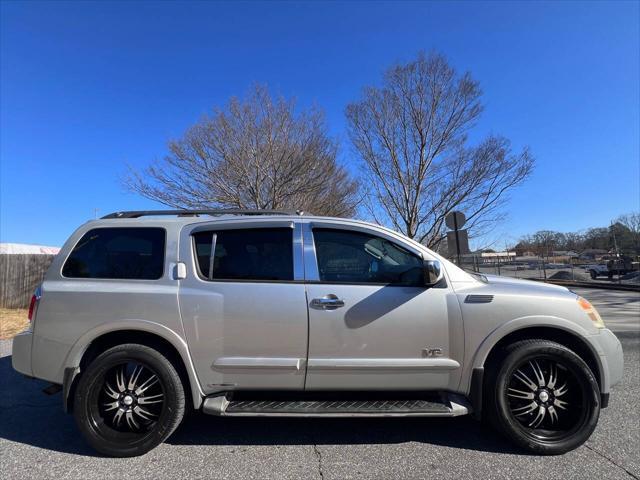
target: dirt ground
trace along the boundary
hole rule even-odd
[[[0,340],[9,339],[27,328],[29,322],[27,317],[28,313],[27,309],[14,309],[0,308]]]

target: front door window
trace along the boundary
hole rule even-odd
[[[352,231],[318,228],[313,230],[320,281],[330,283],[375,284],[384,285],[423,286],[423,263],[421,258],[398,245],[383,238],[360,232]]]

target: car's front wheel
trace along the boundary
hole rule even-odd
[[[494,373],[495,387],[490,390],[488,407],[494,418],[494,423],[506,436],[525,449],[538,454],[561,454],[576,448],[588,439],[596,427],[600,410],[600,390],[594,375],[586,363],[574,352],[560,344],[545,340],[525,340],[510,345],[506,350],[504,359]]]
[[[179,376],[174,366],[163,354],[147,346],[136,344],[126,344],[111,348],[98,356],[81,376],[74,396],[74,415],[79,428],[91,446],[99,452],[109,456],[126,457],[142,455],[163,442],[180,424],[185,410],[185,393]]]

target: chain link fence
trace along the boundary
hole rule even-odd
[[[589,259],[561,256],[549,257],[527,256],[519,256],[514,252],[497,252],[495,253],[479,253],[460,256],[459,266],[466,270],[487,275],[496,275],[516,278],[552,281],[561,281],[609,284],[640,285],[640,278],[639,263],[630,259],[625,261],[609,258]],[[458,259],[454,256],[451,261],[458,264]]]

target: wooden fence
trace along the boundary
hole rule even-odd
[[[38,284],[42,281],[46,272],[55,255],[35,254],[4,254],[0,256],[0,307],[7,308],[27,308],[33,293]]]

